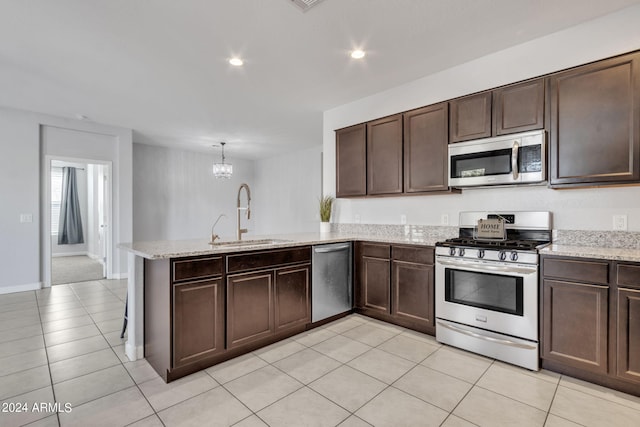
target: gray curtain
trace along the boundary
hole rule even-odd
[[[76,174],[76,169],[72,167],[63,167],[62,188],[62,192],[58,236],[58,244],[80,244],[84,243],[82,223],[78,196]]]

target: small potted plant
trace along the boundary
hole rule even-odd
[[[324,196],[319,199],[320,217],[321,222],[320,225],[320,233],[329,233],[331,228],[329,220],[330,221],[334,199],[332,196]]]

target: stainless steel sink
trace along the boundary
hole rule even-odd
[[[218,247],[222,248],[235,247],[258,246],[269,245],[290,242],[290,240],[280,239],[257,239],[255,240],[240,240],[230,241],[208,242],[213,247]]]

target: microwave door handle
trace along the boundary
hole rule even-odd
[[[518,141],[514,141],[512,148],[511,159],[511,165],[512,169],[513,179],[515,181],[517,180],[519,175],[518,164],[518,156],[519,146]]]

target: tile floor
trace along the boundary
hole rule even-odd
[[[356,315],[351,316],[165,385],[145,360],[129,362],[124,355],[123,341],[119,338],[126,292],[126,281],[99,281],[56,286],[42,291],[0,295],[0,426],[242,426],[449,426],[640,426],[640,399],[547,371],[535,373],[439,344],[431,337]],[[46,405],[59,403],[59,410]]]

